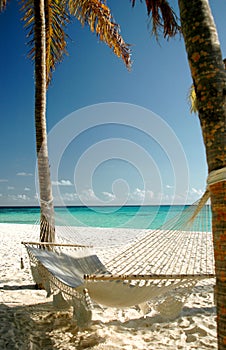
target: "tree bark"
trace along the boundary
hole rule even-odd
[[[225,131],[226,119],[226,75],[216,28],[209,5],[208,0],[178,0],[180,12],[182,29],[192,77],[197,99],[197,104],[198,110],[206,152],[209,173],[218,169],[223,169],[226,165],[226,135]],[[219,350],[226,349],[226,183],[225,176],[223,181],[210,184],[209,188],[211,196],[213,241],[214,247],[216,278],[216,288],[217,316],[218,346]]]
[[[46,93],[47,89],[46,78],[46,51],[45,28],[45,19],[44,0],[34,1],[35,29],[35,117],[36,139],[36,147],[38,166],[39,187],[40,195],[40,211],[41,209],[40,217],[40,240],[44,242],[55,242],[55,231],[54,212],[52,190],[50,171],[48,156],[47,136],[46,117]]]

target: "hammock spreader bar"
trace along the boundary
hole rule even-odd
[[[157,280],[163,280],[167,279],[168,280],[173,279],[173,280],[177,279],[181,280],[182,279],[198,279],[215,278],[215,274],[142,274],[136,275],[132,274],[126,275],[89,275],[85,274],[84,276],[84,280],[101,280],[105,281],[110,280]]]

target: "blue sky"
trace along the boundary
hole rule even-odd
[[[195,201],[205,189],[207,170],[205,154],[198,117],[190,114],[187,96],[191,81],[183,40],[178,37],[168,41],[161,39],[158,44],[150,34],[145,5],[138,2],[135,8],[131,8],[129,1],[109,0],[108,4],[112,11],[116,22],[120,24],[122,35],[125,41],[131,44],[133,65],[129,73],[121,60],[114,56],[111,50],[89,31],[88,27],[82,28],[79,22],[74,21],[67,29],[70,38],[67,49],[69,54],[54,72],[53,79],[48,91],[47,106],[47,122],[48,126],[50,161],[55,205],[70,205],[175,204]],[[0,151],[1,166],[0,175],[0,206],[17,206],[38,205],[35,144],[34,115],[34,66],[27,57],[27,41],[17,1],[11,0],[5,12],[0,15],[0,29],[2,34],[0,41],[0,77],[1,144]],[[225,24],[226,2],[221,0],[212,0],[210,3],[217,27],[223,55],[226,56],[226,45]],[[172,5],[176,7],[176,1],[171,1]]]

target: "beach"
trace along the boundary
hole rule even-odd
[[[216,328],[216,312],[213,293],[214,279],[200,281],[193,289],[178,317],[171,320],[166,320],[155,310],[150,310],[145,316],[137,306],[125,309],[119,309],[94,305],[92,322],[88,329],[79,329],[72,317],[72,309],[60,311],[53,306],[52,297],[46,298],[46,291],[36,289],[30,271],[29,261],[25,249],[20,241],[38,241],[37,233],[32,229],[32,225],[18,224],[0,224],[0,237],[1,241],[0,250],[1,261],[0,286],[0,349],[36,349],[101,349],[110,350],[123,349],[127,350],[138,349],[151,349],[155,350],[168,349],[217,349]],[[114,233],[119,239],[119,244],[137,234],[138,230],[107,229],[89,228],[84,227],[77,229],[86,242],[90,234],[97,244],[108,245]],[[21,256],[23,260],[24,269],[21,269]]]

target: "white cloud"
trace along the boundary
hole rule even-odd
[[[88,199],[88,201],[91,200],[97,200],[97,198],[93,190],[91,189],[86,189],[88,190],[84,190],[80,196],[81,200],[87,201]]]
[[[133,193],[132,192],[132,197],[135,198],[142,199],[142,201],[145,197],[145,190],[142,190],[138,188],[137,187]]]
[[[69,201],[71,202],[77,199],[78,197],[79,196],[75,193],[66,193],[62,195],[62,199],[65,201]]]
[[[0,179],[0,183],[3,183],[8,182],[8,179]]]
[[[141,200],[145,200],[143,199],[149,200],[154,198],[154,192],[150,190],[145,190],[137,188],[136,188],[134,192],[130,194],[132,199]]]
[[[102,194],[108,198],[110,200],[115,200],[116,198],[117,197],[113,194],[109,192],[104,192],[106,191],[102,192]]]
[[[186,202],[186,203],[191,204],[189,203],[194,203],[196,201],[201,198],[204,192],[202,189],[193,187],[191,188],[187,191]]]
[[[169,201],[168,203],[175,204],[180,204],[182,205],[186,203],[186,195],[182,193],[177,193],[168,197]],[[165,197],[167,196],[163,197],[163,200],[165,200]]]
[[[174,187],[170,185],[166,185],[166,188],[171,189]]]
[[[16,195],[9,195],[9,199],[15,201],[29,201],[30,199],[31,198],[24,194],[18,194]]]
[[[9,190],[13,190],[15,188],[12,186],[8,186],[7,189]]]
[[[31,176],[34,174],[30,173],[23,172],[19,172],[15,175],[20,176]]]
[[[70,180],[63,180],[63,179],[59,181],[52,181],[52,185],[55,186],[71,186],[73,185]]]
[[[19,194],[18,197],[18,199],[24,200],[25,201],[30,199],[27,195],[23,194]]]
[[[30,188],[26,187],[25,186],[24,191],[30,191]]]

